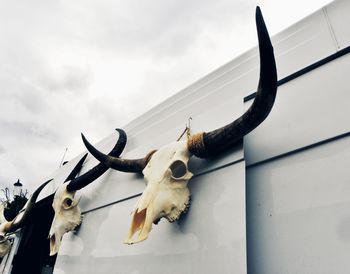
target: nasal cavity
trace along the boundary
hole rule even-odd
[[[50,247],[52,251],[56,243],[56,238],[55,234],[54,234],[50,236]]]
[[[183,177],[186,173],[187,172],[187,168],[184,162],[180,161],[181,160],[177,160],[170,165],[170,169],[174,178],[179,178]]]

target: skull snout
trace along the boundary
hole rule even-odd
[[[152,221],[153,223],[152,216],[152,211],[151,207],[147,207],[147,208],[141,210],[137,209],[133,212],[133,216],[131,226],[129,230],[128,236],[124,243],[128,244],[132,244],[146,240],[152,228]],[[134,234],[139,231],[139,233],[136,240],[133,240],[133,238]]]
[[[56,234],[52,234],[51,236],[50,234],[50,256],[52,256],[56,254],[56,252],[57,254],[59,249],[60,243],[60,242],[62,238],[57,241],[56,236]]]
[[[170,222],[176,221],[180,216],[182,212],[186,211],[189,205],[190,196],[188,188],[174,189],[163,189],[158,191],[151,198],[147,195],[142,195],[138,202],[138,206],[132,214],[132,220],[127,239],[126,239],[124,243],[129,244],[134,244],[146,240],[152,228],[152,224],[158,224],[161,218],[166,218]],[[135,241],[133,238],[137,232],[139,232]],[[140,207],[144,204],[148,205],[145,207]],[[149,199],[148,203],[144,200]],[[143,194],[147,194],[146,190]]]
[[[187,142],[174,142],[156,151],[146,166],[143,170],[144,177],[147,182],[146,188],[138,201],[135,209],[132,214],[132,220],[127,239],[124,243],[131,244],[146,240],[152,228],[152,223],[157,224],[161,218],[165,218],[171,222],[175,222],[188,207],[190,194],[187,185],[188,180],[194,175],[188,169],[187,165],[190,155],[187,146]],[[138,235],[134,241],[133,237],[138,231]]]

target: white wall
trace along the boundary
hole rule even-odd
[[[244,151],[239,147],[212,161],[191,160],[191,168],[195,174],[206,173],[193,179],[190,184],[193,200],[191,209],[185,218],[173,225],[163,221],[154,228],[147,242],[132,246],[126,246],[121,243],[127,232],[130,220],[130,213],[137,198],[126,199],[142,192],[144,188],[143,178],[111,170],[83,190],[82,209],[87,212],[78,234],[69,233],[65,238],[55,268],[55,273],[212,273],[256,273],[348,273],[348,265],[350,220],[349,193],[350,174],[347,165],[350,155],[348,136],[310,148],[308,146],[349,131],[349,114],[350,89],[347,82],[350,63],[348,54],[279,87],[275,106],[267,120],[244,139]],[[175,140],[183,130],[188,118],[192,117],[192,128],[194,132],[210,130],[227,123],[239,116],[252,101],[246,102],[243,107],[243,98],[255,90],[258,78],[258,50],[254,48],[185,89],[124,127],[128,134],[129,140],[123,156],[127,158],[139,157],[153,149]],[[350,45],[349,25],[350,1],[335,2],[282,32],[273,38],[279,75],[281,79]],[[51,189],[42,196],[51,194],[77,161],[78,157],[56,172]],[[113,133],[96,145],[107,153],[116,141],[117,134]],[[84,168],[85,172],[97,163],[90,155]]]
[[[349,273],[350,265],[348,258],[350,250],[350,125],[350,110],[349,106],[350,98],[349,76],[350,66],[350,55],[348,54],[279,87],[278,96],[273,110],[264,124],[246,137],[244,145],[247,168],[246,176],[247,192],[247,249],[248,273],[270,274],[287,273]],[[349,21],[350,1],[336,1],[323,10],[328,17],[330,28],[340,49],[350,45]],[[323,47],[323,42],[313,47],[318,52],[317,47]],[[305,54],[312,52],[311,47]]]

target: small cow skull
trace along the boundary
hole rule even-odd
[[[152,227],[152,223],[157,224],[162,217],[166,218],[170,222],[177,220],[184,211],[189,207],[190,197],[190,193],[187,184],[188,180],[194,175],[188,171],[187,164],[190,156],[186,142],[176,142],[165,146],[155,152],[143,171],[147,186],[139,200],[132,214],[133,216],[131,225],[128,236],[125,243],[130,244],[136,243],[147,239],[149,233]],[[139,230],[138,239],[134,241],[132,237]]]
[[[12,244],[12,242],[10,240],[10,236],[0,235],[0,258],[2,258],[10,251]]]
[[[39,186],[33,193],[27,202],[14,219],[10,221],[7,221],[4,215],[4,206],[3,202],[0,206],[0,258],[6,255],[9,251],[13,242],[14,234],[11,235],[10,233],[13,233],[22,228],[26,225],[28,220],[34,207],[36,201],[41,191],[48,183],[52,181],[52,178]]]
[[[81,196],[77,197],[76,192],[89,184],[99,177],[108,170],[108,166],[100,163],[85,173],[77,177],[76,176],[80,171],[87,156],[86,153],[77,164],[66,179],[64,184],[60,185],[55,194],[52,206],[55,212],[53,223],[52,223],[49,235],[50,241],[50,256],[56,254],[59,250],[62,238],[64,234],[75,229],[79,224],[80,226],[82,220],[81,211],[78,204],[80,200]],[[116,157],[121,154],[126,144],[127,138],[125,132],[119,130],[119,137],[116,144],[108,155]]]
[[[192,175],[187,168],[187,163],[191,155],[201,158],[215,157],[235,146],[243,137],[254,129],[265,120],[272,108],[275,100],[277,88],[277,73],[273,49],[260,9],[256,9],[256,23],[258,34],[260,58],[260,78],[254,102],[243,115],[227,125],[208,132],[202,132],[189,136],[187,142],[180,142],[172,143],[158,150],[148,153],[144,158],[136,159],[122,159],[106,155],[96,149],[83,137],[84,143],[90,153],[102,163],[114,169],[125,172],[143,173],[148,184],[133,212],[133,218],[126,243],[130,244],[142,241],[146,239],[152,227],[152,222],[157,223],[162,216],[171,221],[176,220],[189,204],[189,191],[186,184]],[[137,240],[132,240],[133,235],[140,230]]]
[[[9,251],[11,247],[12,243],[9,239],[9,237],[4,234],[6,233],[1,231],[0,234],[0,258],[3,258]],[[5,207],[4,203],[0,203],[0,224],[4,224],[8,222],[7,221],[4,216],[4,207]]]
[[[49,236],[50,238],[50,254],[51,256],[57,253],[59,249],[63,235],[67,232],[74,230],[81,222],[81,211],[78,205],[81,197],[75,197],[75,191],[71,192],[67,191],[67,187],[68,183],[63,183],[57,190],[55,194],[53,203],[52,205],[55,212],[55,216],[51,227]]]

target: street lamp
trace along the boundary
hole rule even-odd
[[[14,182],[14,190],[13,192],[14,196],[20,196],[22,192],[22,185],[19,180],[18,178],[18,180],[15,184]]]

